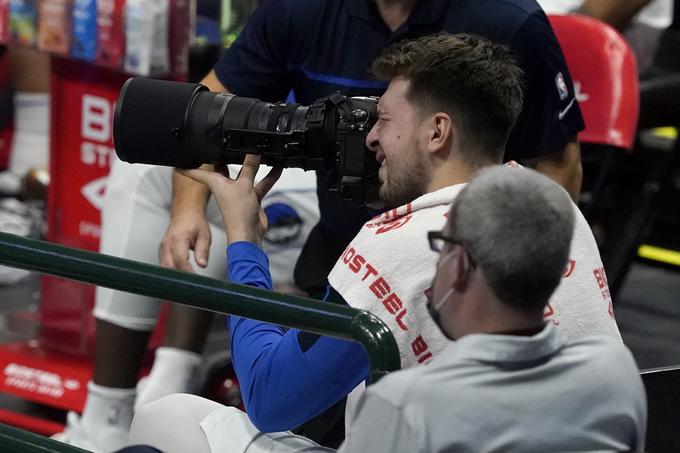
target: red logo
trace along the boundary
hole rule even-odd
[[[376,230],[375,235],[383,234],[390,231],[395,230],[403,226],[408,223],[408,222],[412,217],[412,215],[408,215],[401,217],[394,221],[385,224]]]
[[[428,302],[432,302],[432,287],[430,287],[426,289],[425,288],[424,293]]]
[[[380,228],[375,234],[379,234],[396,229],[407,223],[411,216],[410,215],[413,211],[412,203],[409,203],[401,207],[393,209],[373,218],[366,224],[366,228]],[[399,219],[403,216],[406,220]],[[396,225],[392,226],[396,221]],[[404,211],[401,214],[400,211]]]
[[[433,357],[432,353],[428,351],[428,346],[424,339],[419,335],[412,343],[411,347],[414,354],[417,358],[418,363],[422,363]]]
[[[544,314],[544,318],[548,318],[550,317],[554,314],[554,310],[551,305],[552,304],[548,303],[545,309]]]
[[[600,268],[595,269],[594,268],[593,273],[597,281],[598,285],[600,289],[608,288],[608,284],[604,267],[600,267]]]
[[[571,276],[575,268],[575,264],[576,264],[575,260],[570,260],[567,264],[563,273],[562,278],[567,278]]]
[[[376,277],[367,286],[388,312],[394,316],[395,321],[401,330],[408,331],[403,319],[407,311],[398,295],[392,291],[390,286],[385,278],[379,275],[378,270],[373,266],[360,254],[356,251],[354,247],[349,246],[345,251],[341,257],[342,261],[353,273],[358,274],[362,269],[365,271],[360,281],[364,282],[371,276]]]

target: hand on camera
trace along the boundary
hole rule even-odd
[[[235,179],[230,179],[227,167],[220,168],[213,172],[201,170],[177,170],[182,174],[207,186],[215,197],[223,217],[227,238],[229,243],[244,241],[260,244],[268,226],[266,216],[261,207],[261,201],[281,175],[282,169],[273,169],[257,184],[253,184],[260,164],[260,156],[252,155],[247,155],[239,174]]]

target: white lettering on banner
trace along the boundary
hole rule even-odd
[[[107,143],[111,137],[112,104],[105,98],[84,94],[82,100],[82,118],[81,133],[83,138],[103,143]]]
[[[90,222],[84,221],[79,222],[79,235],[83,237],[91,237],[95,239],[101,239],[101,226]]]
[[[8,363],[4,370],[4,385],[31,392],[56,398],[62,398],[65,388],[69,390],[76,390],[80,388],[80,383],[74,379],[63,379],[58,374],[13,363]]]
[[[115,152],[114,148],[104,145],[83,141],[81,145],[81,162],[86,165],[95,166],[102,168],[109,168],[111,164]]]
[[[81,189],[81,193],[85,199],[93,205],[96,209],[100,210],[102,209],[105,193],[106,185],[108,177],[102,177],[85,184]]]

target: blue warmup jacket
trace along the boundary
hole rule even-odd
[[[351,390],[368,377],[369,369],[368,357],[362,346],[353,342],[321,336],[236,316],[229,316],[227,322],[231,337],[232,362],[241,387],[244,404],[250,419],[260,431],[269,432],[290,430],[314,417],[347,395]],[[267,255],[256,245],[249,242],[236,242],[227,247],[228,275],[231,282],[272,290],[272,283]]]

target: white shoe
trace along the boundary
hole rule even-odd
[[[134,409],[135,413],[144,405],[169,395],[179,393],[196,394],[199,388],[196,378],[192,376],[189,381],[184,387],[172,388],[168,386],[156,386],[155,389],[149,386],[151,383],[148,375],[141,378],[136,386],[137,392],[137,397],[135,400]]]
[[[101,450],[96,449],[94,445],[87,437],[80,423],[80,416],[75,412],[69,411],[67,415],[67,421],[65,429],[63,432],[55,434],[50,437],[54,440],[97,453],[101,453]]]
[[[79,415],[73,411],[69,411],[67,415],[67,420],[66,429],[61,433],[56,434],[51,437],[52,439],[96,453],[105,453],[118,450],[128,445],[129,432],[113,425],[100,427],[94,433],[90,433],[82,423]],[[109,417],[114,417],[117,415],[113,413]]]
[[[198,376],[202,359],[201,355],[181,349],[169,347],[160,347],[156,350],[153,367],[149,375],[139,381],[137,387],[137,396],[133,409],[137,411],[143,405],[174,393],[194,393],[198,382]]]

